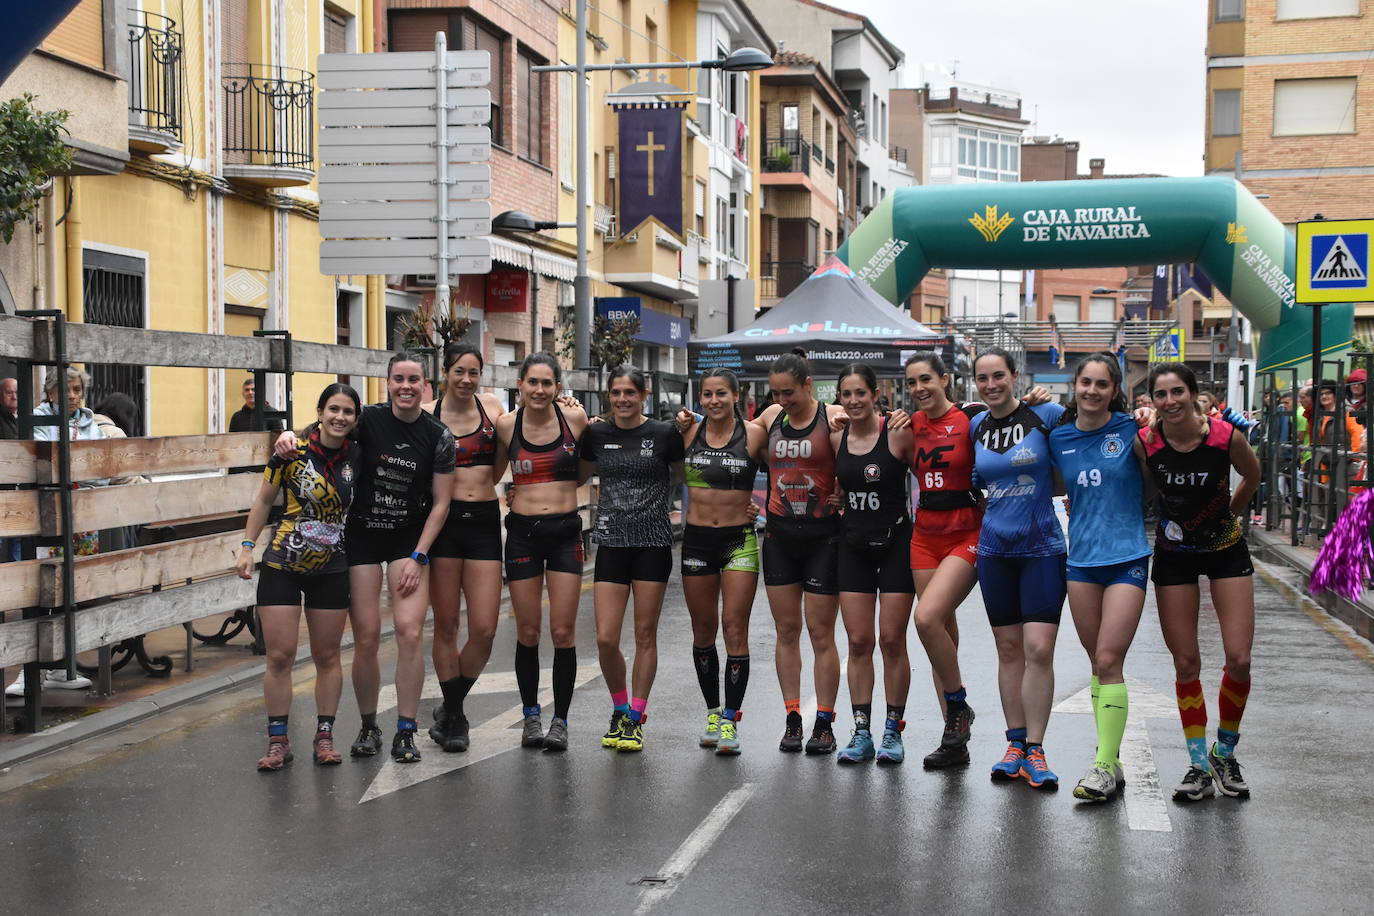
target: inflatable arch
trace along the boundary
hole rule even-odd
[[[836,255],[893,304],[903,301],[932,267],[983,269],[1065,268],[1197,262],[1214,284],[1262,334],[1258,371],[1296,366],[1305,377],[1311,354],[1311,313],[1294,302],[1295,238],[1245,187],[1232,179],[1209,177],[972,184],[902,188],[887,197],[855,230]],[[1323,308],[1322,338],[1325,354],[1341,353],[1350,345],[1353,328],[1353,306],[1348,304]]]

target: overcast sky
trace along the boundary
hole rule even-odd
[[[957,60],[957,79],[1020,92],[1025,119],[1035,121],[1026,134],[1055,135],[1080,142],[1079,167],[1086,174],[1088,158],[1105,158],[1108,174],[1155,173],[1180,176],[1203,174],[1206,6],[1196,0],[987,0],[895,2],[891,0],[825,0],[832,5],[867,15],[883,35],[906,54],[903,86],[915,87],[934,76],[922,78],[922,63],[949,66]]]

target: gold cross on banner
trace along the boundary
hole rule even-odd
[[[648,131],[647,136],[647,143],[635,146],[636,151],[647,152],[648,156],[648,177],[647,192],[648,196],[655,196],[654,177],[655,173],[654,166],[654,155],[656,151],[666,151],[666,146],[662,144],[654,144],[654,131]]]

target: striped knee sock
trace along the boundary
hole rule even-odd
[[[1176,691],[1180,717],[1191,761],[1194,765],[1204,769],[1207,767],[1207,743],[1206,738],[1207,710],[1200,679],[1188,683],[1176,682]]]
[[[1241,682],[1232,678],[1228,670],[1224,670],[1219,695],[1219,719],[1217,735],[1217,752],[1219,756],[1226,757],[1232,756],[1239,739],[1239,726],[1244,713],[1251,686],[1249,681]]]

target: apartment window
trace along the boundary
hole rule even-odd
[[[830,122],[826,120],[824,129],[825,141],[825,154],[827,158],[833,161],[826,164],[833,170],[834,148],[834,125]]]
[[[1089,301],[1089,320],[1093,322],[1101,322],[1108,323],[1117,320],[1117,304],[1115,299],[1111,297],[1102,297],[1092,296]]]
[[[824,243],[825,247],[822,253],[822,258],[829,256],[834,250],[834,238],[832,230],[827,229],[824,233],[825,242]]]
[[[572,73],[559,73],[559,113],[558,136],[560,179],[562,185],[570,189],[575,187],[575,164],[573,140],[574,114],[574,85]]]
[[[81,0],[74,9],[43,39],[42,48],[60,56],[101,69],[105,68],[104,26],[102,0]],[[124,17],[125,13],[122,3],[119,8],[119,15]]]
[[[518,155],[537,163],[544,164],[546,160],[544,145],[543,118],[545,102],[544,75],[534,72],[532,68],[546,63],[521,48],[518,57],[516,148]]]
[[[881,118],[880,119],[880,141],[882,145],[886,146],[888,141],[888,107],[886,101],[880,103]]]
[[[391,10],[388,22],[389,29],[388,46],[391,51],[434,51],[434,32],[444,28],[450,50],[487,50],[491,58],[491,114],[490,127],[493,143],[503,147],[508,145],[504,132],[503,102],[506,85],[505,57],[503,51],[505,36],[469,12],[437,12],[425,10]]]
[[[795,104],[783,104],[781,110],[782,116],[781,120],[782,132],[783,137],[789,138],[799,136],[800,131],[799,118],[799,107]]]
[[[879,137],[879,120],[880,112],[878,95],[875,92],[871,97],[871,106],[869,109],[871,123],[867,125],[866,137],[876,141]]]
[[[1238,21],[1244,18],[1244,0],[1216,0],[1216,7],[1215,20],[1219,22],[1230,21]],[[1280,0],[1281,5],[1284,0]]]
[[[1360,0],[1278,0],[1276,14],[1277,20],[1358,16],[1360,12]]]
[[[729,252],[728,243],[727,228],[729,220],[728,202],[723,198],[717,196],[715,211],[715,247],[717,252],[724,253]]]
[[[1220,89],[1213,92],[1213,116],[1212,135],[1217,136],[1238,136],[1240,132],[1240,89]]]
[[[729,196],[729,205],[727,213],[727,235],[728,251],[731,258],[739,258],[738,249],[739,197],[737,192],[732,190]]]
[[[1057,322],[1079,322],[1080,297],[1057,295],[1053,297],[1052,308],[1054,317]]]
[[[1354,110],[1356,77],[1275,80],[1273,134],[1277,136],[1355,133]]]
[[[699,236],[706,237],[707,232],[706,205],[707,190],[705,183],[699,180],[694,180],[694,204],[695,230]]]
[[[330,4],[325,4],[323,9],[324,23],[324,53],[345,53],[349,51],[348,30],[351,15]]]

